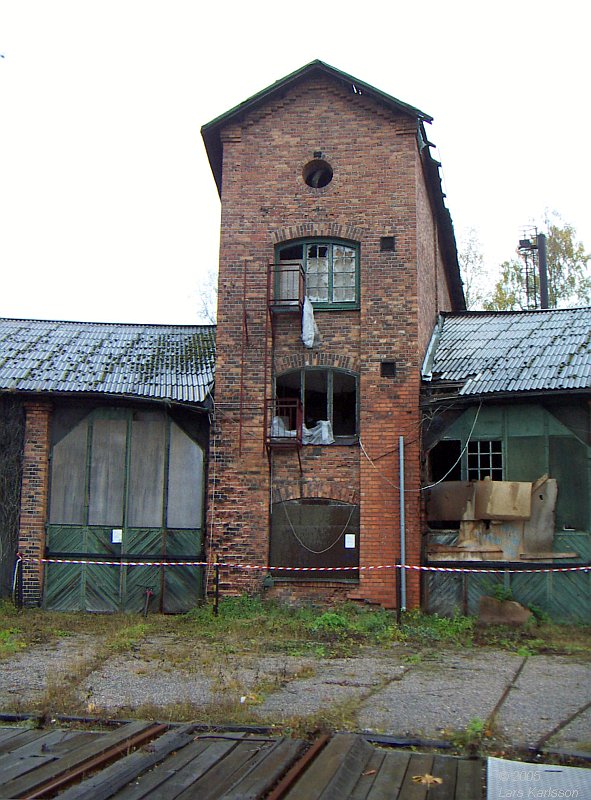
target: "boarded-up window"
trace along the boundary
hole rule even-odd
[[[357,579],[359,559],[359,506],[323,498],[304,498],[272,504],[270,562],[276,575],[305,580]],[[279,567],[348,567],[351,569],[326,572],[283,572]]]
[[[134,419],[132,423],[127,525],[130,527],[160,527],[163,522],[165,434],[165,419],[159,415],[151,415],[145,419]]]
[[[88,525],[119,526],[123,525],[123,508],[125,485],[125,462],[126,456],[127,422],[123,419],[95,419],[93,427],[90,473],[89,514]]]
[[[550,475],[558,480],[558,494],[556,510],[556,524],[558,529],[565,527],[584,531],[589,529],[589,494],[588,449],[583,443],[570,436],[549,436],[549,461]]]
[[[49,520],[51,524],[144,529],[169,527],[193,530],[202,527],[203,489],[203,452],[201,447],[163,413],[114,409],[100,409],[93,412],[67,432],[53,447]]]
[[[170,435],[170,443],[167,522],[169,528],[194,528],[200,526],[203,486],[203,453],[200,447],[192,440],[175,424],[171,422]]]
[[[86,510],[85,506],[87,446],[88,434],[88,422],[84,419],[60,441],[53,447],[52,462],[52,476],[50,502],[50,522],[65,524],[86,524]]]

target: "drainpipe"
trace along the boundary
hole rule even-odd
[[[400,563],[404,566],[406,563],[406,546],[405,523],[405,498],[404,475],[404,436],[399,436],[399,474],[400,516]],[[400,576],[401,590],[400,594],[401,604],[401,609],[406,611],[406,571],[403,567],[400,571]]]

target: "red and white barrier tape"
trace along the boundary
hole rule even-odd
[[[316,567],[270,566],[225,562],[187,561],[158,561],[146,560],[138,561],[45,558],[36,559],[24,557],[19,553],[17,559],[26,563],[70,564],[75,565],[92,564],[96,565],[129,566],[139,567],[143,566],[166,567],[180,566],[203,567],[222,567],[231,569],[252,570],[270,570],[288,572],[323,572],[368,571],[390,569],[401,569],[419,571],[469,574],[474,573],[493,574],[520,573],[586,572],[591,570],[591,565],[581,565],[540,568],[525,568],[521,569],[444,567],[417,565],[399,564],[326,567]]]

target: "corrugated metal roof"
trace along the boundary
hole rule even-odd
[[[423,369],[423,378],[432,382],[460,384],[459,395],[467,396],[493,393],[574,390],[591,390],[591,308],[568,309],[518,312],[468,312],[461,314],[443,314],[433,337],[431,347]]]
[[[96,393],[132,396],[195,404],[203,403],[213,387],[215,360],[215,326],[144,325],[0,319],[0,391]]]

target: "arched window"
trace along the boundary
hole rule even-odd
[[[297,274],[294,267],[302,267],[305,275],[306,296],[319,308],[345,308],[359,306],[359,248],[355,243],[337,240],[316,239],[294,241],[281,245],[277,248],[276,258],[279,284],[276,288],[276,292],[280,297],[295,290],[290,284]]]

